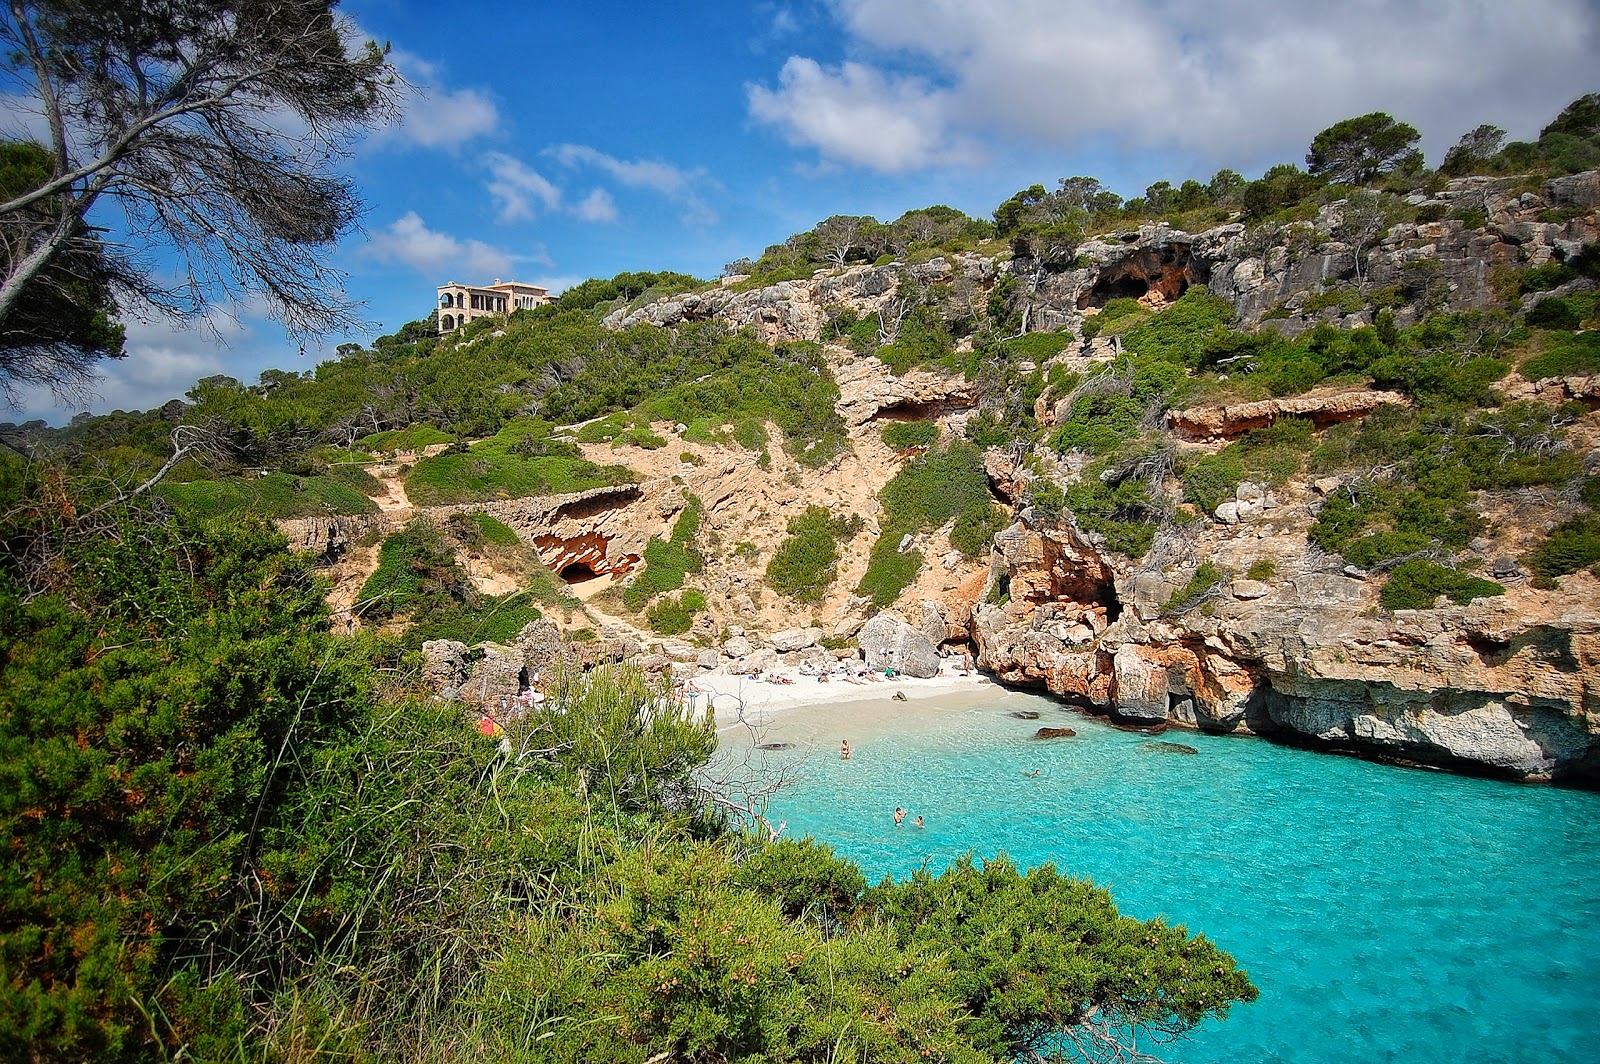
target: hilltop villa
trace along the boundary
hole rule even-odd
[[[542,287],[516,282],[503,282],[497,278],[491,286],[468,286],[452,281],[438,288],[439,330],[441,334],[450,332],[474,320],[490,316],[503,316],[517,309],[532,309],[552,301],[548,291]]]

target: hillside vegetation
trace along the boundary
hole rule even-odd
[[[0,924],[0,1057],[43,1060],[1012,1061],[1073,1046],[1107,1060],[1124,1048],[1095,1038],[1174,1038],[1258,996],[1246,973],[1201,933],[1121,916],[1105,891],[1057,871],[978,857],[873,886],[819,841],[776,840],[761,817],[771,780],[721,772],[712,722],[685,712],[666,681],[626,666],[545,678],[547,700],[491,738],[421,684],[423,639],[503,640],[570,599],[512,527],[484,514],[420,515],[358,542],[377,559],[358,590],[368,628],[335,634],[314,560],[290,553],[268,518],[372,516],[377,456],[403,451],[404,488],[418,507],[561,494],[640,480],[630,463],[674,443],[719,449],[776,480],[822,478],[856,446],[887,453],[873,514],[801,506],[780,517],[762,577],[785,611],[858,595],[862,613],[897,602],[938,556],[976,571],[1010,522],[1063,529],[1130,563],[1215,521],[1241,490],[1323,480],[1308,541],[1357,575],[1383,574],[1373,614],[1498,595],[1504,588],[1456,565],[1465,550],[1536,491],[1551,513],[1520,560],[1545,588],[1600,562],[1600,479],[1592,462],[1593,395],[1561,383],[1600,372],[1600,252],[1594,243],[1496,273],[1497,306],[1457,311],[1428,260],[1381,286],[1353,267],[1250,319],[1200,282],[1162,298],[1117,294],[1066,314],[1049,306],[1050,281],[1090,268],[1085,243],[1162,221],[1187,232],[1225,224],[1263,262],[1331,240],[1352,248],[1401,223],[1460,235],[1487,222],[1467,198],[1441,214],[1429,196],[1465,176],[1519,189],[1600,164],[1600,97],[1584,97],[1527,144],[1482,126],[1432,170],[1412,148],[1417,132],[1385,115],[1360,116],[1317,134],[1305,165],[1154,185],[1126,200],[1085,177],[1021,189],[984,220],[932,206],[888,222],[837,216],[737,264],[715,283],[673,273],[626,273],[577,285],[552,305],[439,336],[426,318],[302,373],[198,381],[183,405],[76,420],[64,429],[7,426],[0,461]],[[760,548],[720,540],[705,502],[656,468],[675,503],[647,516],[642,556],[617,605],[661,634],[691,632],[715,606],[704,573],[720,562],[747,569]],[[884,272],[882,294],[819,308],[819,336],[775,340],[721,319],[606,326],[664,296],[727,296],[869,264]],[[1365,416],[1329,426],[1288,415],[1202,445],[1179,439],[1167,415],[1183,407],[1301,396],[1319,389],[1396,393]],[[921,368],[974,386],[975,406],[955,420],[909,400],[885,424],[845,422],[839,371],[871,355],[898,374]],[[1167,621],[1202,611],[1229,573],[1200,557],[1160,611]],[[507,596],[477,591],[460,558],[486,558],[521,584]],[[847,543],[869,550],[860,582],[841,581]],[[919,270],[946,256],[974,264],[970,273]]]

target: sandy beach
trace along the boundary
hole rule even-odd
[[[847,681],[836,675],[821,683],[815,675],[803,675],[794,667],[779,667],[763,674],[782,678],[777,682],[750,676],[711,674],[695,677],[691,691],[700,706],[702,698],[710,698],[719,733],[749,726],[763,726],[782,716],[811,707],[831,706],[853,702],[923,701],[940,696],[996,692],[995,684],[974,670],[967,675],[945,670],[939,676],[923,679],[901,676],[856,682]]]

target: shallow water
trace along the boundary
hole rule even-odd
[[[1169,732],[1161,739],[1195,748],[1195,755],[1160,748],[1150,738],[1114,730],[1045,698],[995,690],[992,695],[922,702],[813,707],[776,717],[759,738],[794,743],[791,750],[762,755],[799,768],[800,781],[773,800],[769,819],[788,821],[787,835],[813,834],[860,863],[871,880],[944,864],[964,852],[1005,852],[1025,868],[1049,862],[1110,889],[1125,914],[1159,916],[1202,932],[1240,959],[1262,996],[1161,1054],[1169,1061],[1428,1062],[1466,1059],[1592,1063],[1600,1052],[1600,795],[1384,766],[1279,746],[1260,740]],[[1075,727],[1076,738],[1034,741],[1038,726]],[[896,805],[928,820],[924,829],[892,823]],[[839,761],[838,739],[850,738],[854,757]],[[1037,710],[1039,720],[1015,719],[1015,710]]]

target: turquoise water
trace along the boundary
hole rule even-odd
[[[1265,741],[1170,732],[1162,738],[1197,748],[1197,756],[1156,750],[1145,737],[1117,731],[1039,697],[997,691],[955,708],[916,703],[806,709],[779,720],[762,739],[793,741],[796,749],[770,757],[799,759],[800,782],[773,800],[771,820],[787,819],[789,835],[813,834],[861,864],[871,880],[944,864],[964,852],[1009,854],[1025,868],[1048,862],[1111,889],[1123,912],[1198,929],[1240,959],[1262,996],[1162,1053],[1169,1062],[1538,1061],[1542,1064],[1600,1061],[1600,795],[1396,768],[1276,746]],[[1032,741],[1037,726],[1066,724],[1078,730],[1074,739]],[[927,818],[925,829],[893,825],[896,805]],[[851,739],[853,759],[837,759],[841,737]],[[1038,710],[1038,722],[1012,718],[1015,709]]]

